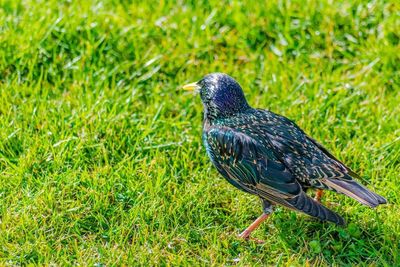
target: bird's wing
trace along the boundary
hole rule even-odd
[[[342,170],[347,173],[352,177],[358,178],[362,178],[361,177],[347,166],[341,161],[339,160],[334,156],[321,144],[314,139],[307,135],[307,139],[309,140],[316,146],[328,157],[335,162],[336,162],[337,166],[338,164]]]
[[[239,185],[242,189],[255,194],[274,203],[280,204],[289,208],[300,211],[323,220],[328,220],[340,224],[345,223],[341,217],[307,196],[300,185],[291,172],[276,156],[270,149],[252,137],[244,133],[233,128],[222,126],[214,126],[207,130],[205,137],[207,145],[207,150],[213,162],[219,171],[230,181],[235,185]]]
[[[284,117],[268,111],[262,111],[261,114],[266,119],[254,127],[259,128],[257,133],[267,137],[268,140],[278,158],[282,160],[285,164],[296,176],[300,181],[318,184],[320,179],[331,178],[352,179],[351,176],[357,175],[314,140],[306,135],[295,123]]]
[[[353,171],[338,160],[326,149],[314,140],[306,135],[296,124],[284,117],[265,110],[258,116],[264,119],[257,120],[258,124],[254,126],[253,134],[265,136],[272,147],[278,159],[282,160],[287,168],[303,183],[319,188],[330,189],[346,195],[355,199],[361,203],[370,207],[374,207],[380,204],[386,203],[386,200],[382,197],[356,182],[352,177],[359,177]]]

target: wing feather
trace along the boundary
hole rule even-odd
[[[276,156],[273,152],[262,144],[248,135],[229,127],[212,127],[205,132],[205,140],[207,151],[213,163],[224,177],[235,186],[242,190],[259,196],[273,203],[279,204],[294,210],[297,210],[320,219],[334,222],[338,224],[343,224],[344,220],[338,215],[315,201],[306,195],[301,186],[289,169]]]

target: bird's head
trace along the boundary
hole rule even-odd
[[[227,117],[231,116],[244,111],[250,108],[246,100],[241,87],[232,77],[222,73],[213,73],[207,75],[197,82],[186,85],[182,88],[193,91],[194,90],[199,91],[204,107],[205,117],[210,120]]]

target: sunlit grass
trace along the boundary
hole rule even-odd
[[[290,1],[270,1],[266,4],[213,1],[186,3],[135,1],[0,1],[0,264],[16,265],[21,263],[95,265],[240,265],[247,266],[277,264],[301,266],[307,263],[319,265],[359,264],[396,266],[400,264],[400,183],[400,53],[400,7],[398,1]],[[202,107],[199,97],[178,90],[182,84],[200,79],[205,74],[216,71],[228,73],[240,82],[252,106],[267,108],[291,118],[361,175],[365,184],[388,199],[389,204],[372,211],[343,196],[327,194],[324,202],[345,217],[349,224],[345,229],[280,208],[255,234],[266,243],[261,245],[237,240],[236,235],[261,213],[261,206],[258,200],[235,189],[220,177],[210,163],[201,144]]]

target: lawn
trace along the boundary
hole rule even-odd
[[[103,266],[121,265],[220,266],[227,265],[250,266],[266,265],[301,266],[308,264],[317,266],[353,264],[379,266],[400,266],[400,5],[398,1],[269,1],[265,4],[255,1],[247,4],[236,1],[195,1],[191,3],[163,1],[24,1],[0,0],[0,265],[17,265],[21,264]],[[389,204],[372,210],[342,195],[327,193],[322,202],[345,217],[348,227],[339,227],[278,207],[268,221],[256,231],[255,237],[265,240],[264,244],[241,241],[235,236],[262,213],[259,200],[232,187],[221,177],[210,163],[201,142],[202,106],[199,96],[179,90],[182,84],[199,80],[205,73],[226,72],[239,81],[252,106],[266,108],[289,117],[362,176],[362,183],[387,198]]]

